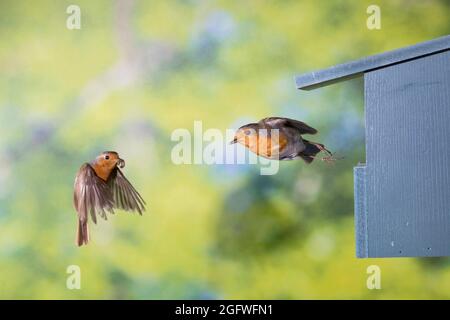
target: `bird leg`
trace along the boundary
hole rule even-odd
[[[321,160],[327,163],[333,163],[334,161],[343,159],[343,157],[340,157],[338,158],[334,156],[335,154],[328,150],[324,145],[317,143],[311,143],[313,144],[321,151],[326,153],[328,155],[326,156],[321,158]],[[313,158],[316,158],[314,155]]]

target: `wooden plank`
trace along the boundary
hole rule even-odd
[[[334,66],[329,68],[300,75],[295,78],[297,89],[309,90],[329,85],[338,82],[346,80],[363,75],[365,73],[415,59],[442,52],[450,49],[450,36],[445,36],[433,40],[424,42],[411,46],[371,56],[358,60]]]
[[[367,198],[366,187],[366,182],[365,165],[360,164],[354,168],[354,194],[355,228],[356,256],[359,258],[368,258],[368,245],[367,222],[367,206],[366,202]]]
[[[364,239],[358,240],[367,242],[367,257],[377,257],[450,256],[450,102],[450,50],[442,53],[425,57],[371,72],[365,74],[366,142],[365,192],[355,196],[366,198],[354,200],[366,204],[367,225]]]

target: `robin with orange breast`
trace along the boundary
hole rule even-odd
[[[89,242],[88,218],[90,214],[92,222],[97,223],[97,214],[107,221],[107,213],[114,214],[114,209],[121,209],[127,211],[137,211],[141,216],[145,209],[145,202],[141,196],[126,178],[121,170],[125,165],[125,161],[119,157],[118,153],[114,151],[106,151],[101,154],[92,162],[83,164],[76,175],[74,186],[74,205],[78,215],[78,225],[76,243],[79,247]]]
[[[257,123],[246,124],[238,129],[232,142],[230,143],[240,143],[256,154],[263,157],[274,160],[291,160],[301,158],[307,163],[311,163],[315,159],[317,154],[322,151],[326,153],[326,157],[320,159],[324,161],[331,161],[336,160],[331,152],[322,144],[309,141],[303,138],[302,135],[307,134],[316,134],[317,130],[311,127],[305,123],[297,120],[279,117],[269,117],[261,120]]]

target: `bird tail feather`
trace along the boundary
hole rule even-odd
[[[331,154],[325,147],[324,145],[317,143],[312,142],[305,140],[304,139],[305,146],[306,148],[301,152],[300,152],[298,156],[302,158],[306,163],[311,163],[315,158],[316,154],[322,151],[324,151]]]
[[[88,225],[87,221],[82,222],[84,221],[79,220],[78,222],[77,235],[77,244],[78,246],[87,245],[89,241],[89,232]]]
[[[310,163],[315,159],[313,157],[301,154],[299,154],[299,157],[305,161],[305,162],[309,164]]]

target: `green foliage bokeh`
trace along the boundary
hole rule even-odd
[[[307,93],[295,89],[294,75],[439,37],[450,32],[450,7],[447,1],[377,1],[382,11],[382,30],[368,30],[366,9],[373,1],[195,1],[76,1],[81,9],[81,30],[66,29],[67,8],[73,1],[0,1],[0,281],[0,298],[7,299],[210,299],[218,298],[251,299],[311,299],[450,298],[450,266],[448,258],[420,259],[381,259],[359,260],[355,258],[352,167],[364,159],[363,89],[360,78]],[[170,159],[172,131],[178,128],[192,129],[194,120],[202,120],[204,128],[226,129],[271,115],[286,116],[304,120],[321,131],[315,138],[346,158],[332,167],[318,161],[308,166],[301,162],[282,162],[276,176],[260,176],[258,166],[200,165],[174,165]],[[77,248],[74,244],[76,217],[72,204],[73,180],[79,167],[103,150],[116,150],[128,163],[124,171],[149,204],[144,216],[121,212],[91,227],[92,241],[87,247]],[[382,269],[382,290],[366,289],[366,268],[373,263]],[[67,266],[79,265],[82,272],[82,290],[66,289]]]

